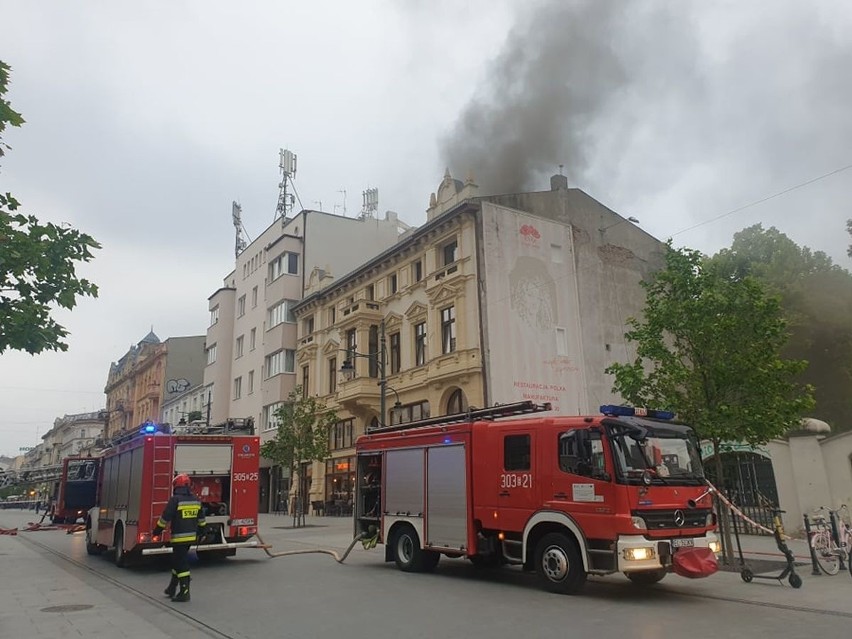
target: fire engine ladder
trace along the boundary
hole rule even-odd
[[[151,512],[150,516],[152,520],[161,514],[172,493],[173,458],[172,449],[172,437],[168,436],[153,437],[153,459]]]
[[[478,420],[490,420],[552,410],[551,403],[537,404],[529,400],[520,402],[498,405],[481,409],[472,409],[459,413],[434,417],[395,425],[369,429],[368,434],[385,433],[423,427],[427,426],[471,422]]]

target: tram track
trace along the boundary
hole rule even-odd
[[[231,635],[220,630],[186,611],[176,608],[162,600],[136,588],[85,562],[80,561],[46,544],[33,539],[30,535],[17,535],[20,541],[44,551],[54,558],[72,565],[76,568],[135,597],[143,602],[188,624],[195,630],[215,639],[244,639],[238,635]]]

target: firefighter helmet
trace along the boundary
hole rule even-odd
[[[191,480],[189,475],[185,473],[182,473],[175,476],[173,480],[173,485],[175,488],[180,487],[187,487],[191,484]]]

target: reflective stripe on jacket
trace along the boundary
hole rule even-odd
[[[171,525],[171,543],[194,543],[197,539],[197,529],[206,525],[202,504],[196,497],[191,494],[188,488],[178,487],[175,491],[166,506],[156,525],[159,529]]]

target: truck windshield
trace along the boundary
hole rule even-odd
[[[627,430],[613,429],[609,432],[614,454],[614,460],[620,477],[629,483],[641,482],[644,471],[649,471],[654,483],[674,484],[683,483],[688,484],[703,483],[704,477],[699,450],[694,437],[691,433],[660,427],[650,428],[643,424],[645,436],[638,439]]]

